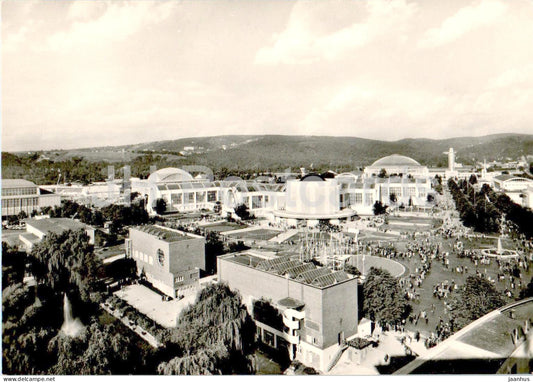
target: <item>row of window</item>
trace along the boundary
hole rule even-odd
[[[182,276],[176,276],[174,280],[176,284],[177,283],[185,281],[185,276],[181,275]],[[195,278],[195,274],[194,273],[190,273],[188,279],[190,280]]]
[[[151,256],[142,252],[137,250],[133,250],[132,253],[134,259],[138,259],[139,260],[149,264],[153,266],[154,260],[153,256]]]
[[[193,193],[183,192],[179,193],[175,192],[171,193],[170,197],[170,201],[172,205],[179,204],[184,204],[201,203],[205,202],[207,196],[207,202],[216,202],[218,198],[217,197],[217,191],[207,191],[207,194],[204,190],[204,192],[199,192]]]
[[[10,188],[2,189],[2,196],[18,196],[29,195],[33,195],[37,194],[37,188],[35,187],[27,187],[23,188]]]
[[[37,198],[21,198],[19,199],[6,199],[2,201],[2,203],[3,207],[7,208],[20,207],[24,208],[25,207],[38,207],[39,203],[39,199]]]

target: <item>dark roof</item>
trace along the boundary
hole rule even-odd
[[[336,175],[337,174],[332,171],[327,171],[319,175],[324,179],[331,179],[335,178]]]
[[[326,267],[318,267],[311,263],[304,263],[298,260],[298,256],[294,256],[284,255],[279,257],[268,259],[264,259],[251,253],[245,252],[230,254],[224,256],[227,260],[260,270],[303,283],[320,288],[324,288],[351,278],[343,271],[333,271]]]
[[[298,309],[304,307],[305,303],[296,299],[289,297],[287,297],[280,300],[279,300],[277,304],[282,306],[286,308],[294,309]]]
[[[321,175],[314,173],[310,173],[301,178],[300,181],[306,181],[304,182],[315,181],[325,181],[325,180]]]
[[[153,236],[157,236],[159,239],[170,243],[180,241],[193,239],[189,235],[184,232],[169,229],[158,226],[152,225],[146,225],[144,226],[138,226],[134,228],[140,231],[147,233]]]

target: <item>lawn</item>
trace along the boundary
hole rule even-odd
[[[234,223],[225,222],[223,223],[219,223],[211,225],[207,225],[202,227],[204,229],[208,232],[224,232],[243,229],[249,227],[246,225],[242,225]]]
[[[433,331],[441,318],[445,321],[449,318],[444,305],[444,299],[440,300],[433,297],[433,289],[435,285],[446,280],[450,282],[453,280],[459,287],[458,291],[465,282],[467,277],[476,274],[476,267],[469,258],[459,258],[451,252],[452,240],[445,240],[439,239],[443,244],[443,251],[450,251],[450,262],[449,269],[445,268],[442,262],[434,260],[432,264],[431,273],[427,275],[420,288],[415,288],[420,295],[419,301],[410,301],[413,308],[413,312],[417,314],[422,311],[427,312],[429,317],[427,326],[424,321],[420,320],[416,326],[407,322],[407,329],[416,331],[417,330],[428,332]],[[411,273],[415,274],[415,268],[422,266],[418,256],[410,259],[406,258],[397,258],[395,260],[406,266],[407,270],[403,277],[407,276]],[[477,268],[482,274],[489,275],[492,279],[496,279],[498,271],[498,267],[495,261],[492,261],[490,265],[484,265],[478,264]],[[495,287],[502,292],[509,287],[508,278],[505,283],[496,282]],[[530,272],[523,275],[522,282],[527,284],[531,278],[533,272],[533,268],[530,268]],[[467,267],[469,272],[460,274],[453,271],[459,266]],[[433,303],[435,306],[435,313],[431,314],[431,307]],[[515,289],[513,293],[517,294],[519,290]],[[451,299],[453,294],[448,299],[448,303]],[[508,303],[512,300],[507,299]]]

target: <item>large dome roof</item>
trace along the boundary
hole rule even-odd
[[[156,171],[149,176],[148,180],[152,182],[158,183],[163,182],[177,182],[184,181],[193,180],[193,177],[187,172],[181,169],[175,168],[165,168]]]
[[[383,167],[404,166],[421,166],[421,164],[415,160],[409,157],[396,154],[384,157],[374,162],[371,166],[374,167]]]

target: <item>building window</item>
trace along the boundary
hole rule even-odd
[[[157,255],[158,261],[160,265],[160,266],[164,266],[165,262],[165,257],[164,252],[160,249],[157,250]]]
[[[208,201],[209,202],[215,202],[217,199],[217,192],[215,191],[208,191],[207,195]]]
[[[252,196],[252,209],[262,208],[262,196],[260,195],[256,195]]]
[[[206,193],[204,192],[197,192],[196,195],[196,200],[198,203],[203,202],[205,202],[206,197]]]
[[[264,330],[264,342],[268,345],[272,347],[274,347],[274,334],[268,331]]]
[[[395,194],[397,197],[401,197],[402,195],[402,188],[400,187],[390,187],[389,195],[391,194]]]
[[[171,194],[171,201],[172,205],[181,205],[182,203],[182,194],[180,193],[173,194],[175,193]]]

